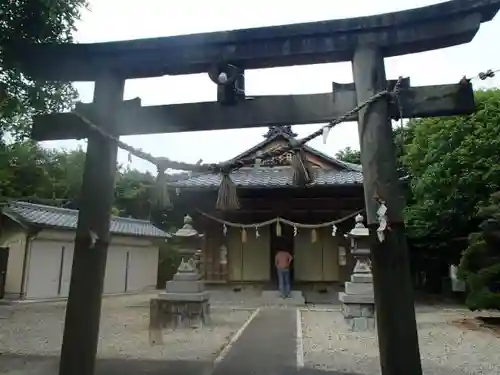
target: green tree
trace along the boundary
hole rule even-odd
[[[397,159],[398,163],[398,167],[403,167],[401,158],[404,152],[404,149],[412,142],[414,135],[415,121],[409,121],[403,126],[398,126],[393,128],[393,141],[395,148],[395,155]],[[335,158],[340,160],[346,162],[357,164],[361,164],[361,155],[360,150],[357,150],[350,147],[346,147],[335,154]]]
[[[49,200],[64,201],[74,201],[79,194],[85,156],[85,152],[80,149],[70,151],[45,149],[35,142],[28,140],[16,142],[0,145],[0,190],[2,198],[31,200],[51,202]]]
[[[120,211],[120,215],[144,219],[149,219],[151,215],[152,205],[152,198],[154,191],[155,177],[148,172],[141,172],[134,169],[127,168],[118,172],[116,184],[115,201],[116,206]]]
[[[482,223],[481,227],[482,231],[473,233],[469,237],[469,247],[463,252],[458,271],[458,276],[467,283],[468,291],[466,303],[471,310],[492,309],[500,309],[500,223],[500,192],[491,195],[490,200],[487,205],[479,210],[479,216],[487,219]]]
[[[0,199],[17,199],[52,205],[63,205],[69,208],[79,209],[79,200],[86,154],[82,148],[71,150],[45,149],[37,143],[29,139],[23,141],[0,144]],[[149,219],[154,209],[152,204],[154,191],[155,177],[149,173],[128,168],[124,169],[117,165],[117,171],[115,195],[115,203],[112,214],[136,218]]]
[[[498,151],[500,147],[500,137],[498,137],[498,125],[500,121],[500,90],[477,91],[476,96],[477,111],[473,115],[445,118],[420,119],[412,121],[410,127],[412,134],[410,142],[406,145],[402,161],[411,178],[412,203],[407,207],[405,215],[409,236],[422,248],[429,250],[447,250],[451,261],[459,260],[461,249],[454,240],[465,237],[478,226],[478,211],[495,191],[500,190],[500,163],[498,163]]]
[[[79,19],[81,10],[88,5],[86,0],[2,0],[0,6],[0,138],[6,131],[16,137],[23,137],[28,133],[28,129],[32,116],[50,111],[61,111],[69,108],[72,100],[76,98],[76,92],[71,84],[63,82],[43,82],[35,81],[16,70],[11,68],[16,63],[9,60],[10,53],[19,41],[40,42],[52,42],[65,43],[73,41],[72,34],[75,28],[75,22]]]
[[[355,164],[361,164],[361,155],[359,150],[352,149],[351,147],[347,147],[341,150],[340,150],[335,154],[335,158],[341,161],[342,161]]]

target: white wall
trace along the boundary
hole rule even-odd
[[[5,291],[5,297],[17,298],[21,295],[22,283],[23,267],[25,255],[26,241],[26,233],[22,230],[18,229],[4,232],[0,241],[0,246],[7,247],[9,248],[9,253],[7,267]]]
[[[68,297],[73,256],[75,232],[50,230],[42,230],[32,242],[27,263],[26,298],[36,299]],[[108,251],[104,289],[104,294],[111,294],[129,292],[135,292],[154,287],[156,282],[158,267],[158,248],[152,245],[151,240],[142,238],[115,235],[111,237],[111,242]]]

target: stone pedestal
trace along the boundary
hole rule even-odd
[[[363,224],[363,217],[359,214],[356,218],[356,225],[347,236],[351,238],[352,255],[356,258],[356,264],[349,282],[345,282],[345,293],[339,293],[339,299],[342,304],[342,312],[347,323],[352,331],[366,331],[375,329],[375,309],[373,283],[370,260],[370,250],[363,242],[367,241],[369,237],[368,229]]]
[[[188,328],[208,324],[210,320],[210,313],[209,294],[204,287],[204,282],[192,262],[185,262],[183,260],[172,280],[167,282],[165,292],[159,293],[157,297],[151,299],[150,304],[150,340],[152,344],[157,344],[162,342],[162,328]]]
[[[345,287],[345,293],[339,293],[339,299],[342,304],[342,311],[345,320],[352,331],[360,331],[375,330],[375,310],[372,279],[371,274],[352,274],[350,282],[346,282]]]

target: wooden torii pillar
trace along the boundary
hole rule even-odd
[[[88,133],[87,149],[80,195],[78,220],[66,315],[59,370],[60,374],[93,374],[97,349],[102,299],[108,249],[110,238],[110,227],[111,211],[113,206],[118,147],[116,143],[95,133]],[[99,117],[100,126],[109,134],[118,134],[117,123],[114,118],[117,106],[122,102],[125,80],[115,75],[110,74],[95,80],[94,97],[94,108]]]
[[[371,256],[377,328],[382,373],[393,375],[399,374],[418,375],[422,374],[415,313],[413,287],[410,269],[409,258],[404,230],[404,221],[403,214],[404,202],[397,174],[395,150],[392,138],[392,129],[387,101],[379,101],[374,103],[360,113],[358,124],[367,222],[371,238]],[[384,59],[380,49],[372,45],[358,47],[355,51],[353,59],[353,72],[357,96],[360,102],[367,100],[372,96],[386,87]],[[387,206],[390,229],[384,232],[385,238],[382,243],[377,237],[377,230],[380,224],[377,214],[379,203],[375,198],[383,200]]]
[[[117,136],[251,127],[258,126],[322,123],[341,115],[372,95],[387,88],[383,58],[442,48],[470,42],[483,22],[491,20],[500,8],[500,0],[455,0],[422,8],[367,17],[252,29],[108,43],[49,45],[43,44],[17,46],[15,56],[6,56],[6,61],[14,61],[22,72],[34,78],[45,80],[96,82],[94,103],[86,106],[85,115],[107,132]],[[398,118],[398,107],[380,100],[349,120],[358,120],[360,136],[368,224],[373,236],[377,226],[375,194],[386,200],[390,227],[385,242],[373,241],[372,255],[381,368],[383,375],[421,375],[413,296],[402,214],[402,204],[396,181],[395,156],[389,117]],[[35,117],[32,135],[36,140],[89,138],[72,273],[61,356],[60,375],[92,375],[94,371],[113,193],[117,148],[114,142],[92,133],[76,115],[67,113]],[[354,85],[334,85],[333,92],[326,94],[245,98],[241,91],[244,86],[244,70],[342,61],[353,61]],[[241,72],[229,79],[232,89],[218,89],[219,102],[142,107],[139,100],[122,102],[124,79],[207,72],[214,81],[225,70]],[[474,111],[472,87],[468,84],[443,85],[411,88],[407,82],[400,95],[403,118],[468,114]]]

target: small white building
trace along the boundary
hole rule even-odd
[[[22,202],[9,202],[4,206],[0,218],[0,298],[29,300],[64,298],[68,296],[70,281],[78,212],[74,210]],[[147,221],[117,217],[111,217],[111,239],[108,251],[104,289],[104,294],[115,294],[140,291],[155,288],[157,280],[159,253],[159,241],[163,241],[167,234]]]

